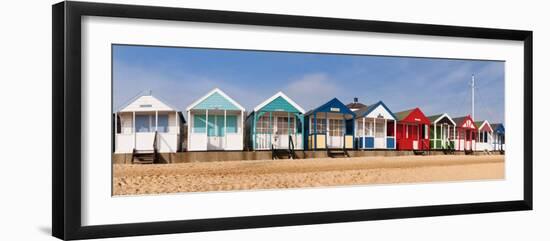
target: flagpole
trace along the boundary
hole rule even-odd
[[[472,101],[471,99],[472,111],[471,109],[472,116],[471,116],[474,121],[475,121],[475,78],[473,74],[472,73],[471,85],[471,89],[472,93],[471,97]]]

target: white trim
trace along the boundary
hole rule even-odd
[[[223,147],[224,149],[227,148],[227,110],[224,110],[224,120],[223,137],[224,138]]]
[[[205,95],[203,96],[186,108],[188,111],[192,109],[197,105],[212,95],[212,94],[217,93],[221,95],[229,101],[234,105],[238,107],[241,111],[245,111],[244,107],[243,107],[233,99],[226,94],[218,88],[215,88],[209,92]]]
[[[482,127],[486,124],[488,125],[491,131],[491,132],[495,132],[494,131],[491,126],[489,122],[486,120],[484,120],[478,129],[478,131],[482,129]]]
[[[118,134],[118,121],[117,123],[118,119],[117,121],[118,115],[118,113],[114,113],[114,131],[115,135]]]
[[[368,115],[375,113],[380,107],[383,111],[387,112],[388,117],[387,118],[385,117],[382,119],[396,120],[393,113],[387,106],[380,101],[381,102],[376,103],[371,106],[373,106],[378,104],[379,105],[375,108],[367,112],[366,112],[359,116],[358,114],[356,117],[357,118],[365,117],[370,118],[378,118],[378,115],[376,116],[370,116]],[[362,109],[360,109],[358,111],[354,111],[357,115],[357,112]],[[368,108],[370,108],[370,106],[365,107]],[[379,110],[378,113],[379,114],[381,114]]]
[[[293,107],[297,109],[303,114],[305,113],[305,110],[286,95],[283,92],[279,91],[274,95],[263,102],[254,108],[255,113],[256,112],[258,111],[274,100],[279,97],[281,97],[291,104]]]
[[[158,111],[155,111],[155,132],[158,131]]]
[[[136,146],[136,128],[135,119],[136,117],[135,112],[132,112],[132,132],[134,139],[133,147],[135,150]]]
[[[177,109],[163,101],[158,97],[156,97],[152,95],[142,95],[140,96],[135,98],[130,102],[123,107],[124,108],[119,108],[117,111],[117,113],[122,113],[141,112],[162,111],[177,111]],[[169,108],[167,109],[169,110],[163,109],[157,109],[159,108],[154,109],[142,110],[144,111],[136,110],[124,110],[127,108],[143,97],[149,97],[162,104]]]
[[[456,125],[456,124],[452,118],[446,113],[442,113],[444,114],[440,115],[440,117],[433,121],[433,124],[435,124],[439,122],[443,117],[447,117],[454,125],[455,127]]]
[[[363,129],[361,138],[363,138],[362,142],[362,146],[364,150],[366,147],[365,139],[366,133],[366,117],[362,117],[362,121],[363,121],[362,123]]]

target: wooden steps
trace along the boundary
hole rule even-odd
[[[153,141],[152,145],[152,149],[148,150],[138,150],[134,148],[132,154],[132,164],[149,164],[158,163],[159,156],[157,147],[158,139],[158,132],[155,132],[154,140]]]
[[[280,159],[297,159],[297,156],[294,149],[294,144],[291,136],[289,136],[289,147],[286,149],[276,149],[272,143],[271,147],[272,157],[273,160]]]
[[[349,153],[344,149],[327,149],[327,156],[331,158],[345,157],[349,157]]]
[[[272,158],[273,160],[280,159],[296,159],[296,154],[292,151],[288,149],[273,149],[272,152]]]
[[[140,151],[135,150],[132,155],[132,164],[152,164],[156,162],[157,162],[158,158],[157,153],[153,150],[138,150]]]
[[[454,154],[455,153],[455,149],[451,147],[449,147],[444,149],[443,148],[443,153],[446,155],[450,154]]]

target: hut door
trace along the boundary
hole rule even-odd
[[[340,119],[329,119],[329,125],[328,129],[327,140],[328,148],[343,148],[344,144],[344,121]]]
[[[472,136],[470,135],[472,135],[472,131],[468,130],[466,130],[465,143],[465,150],[471,150],[472,148],[472,139],[471,141]]]
[[[408,127],[411,128],[412,132],[412,137],[411,135],[413,145],[413,149],[416,150],[418,149],[420,136],[419,134],[420,130],[420,125],[412,125]]]
[[[272,133],[274,129],[270,119],[269,114],[264,114],[258,118],[256,125],[256,132],[255,136],[256,144],[256,149],[259,150],[266,150],[271,148],[272,141],[271,141],[273,137]]]
[[[448,139],[448,130],[447,125],[442,125],[440,126],[441,130],[440,132],[441,134],[441,148],[446,148],[448,145],[447,141]]]
[[[276,118],[276,122],[275,124],[276,128],[274,142],[277,148],[284,149],[290,148],[289,147],[289,137],[291,137],[295,132],[295,122],[294,117],[287,114],[287,116],[283,116],[283,117],[280,116]],[[296,143],[293,144],[296,146]]]
[[[207,129],[208,137],[208,142],[207,149],[210,150],[219,150],[223,149],[223,140],[224,140],[223,136],[224,116],[222,115],[211,115],[213,116],[209,116],[208,121]]]
[[[374,148],[386,148],[386,145],[385,120],[381,118],[377,118],[376,120],[375,118],[374,133]]]

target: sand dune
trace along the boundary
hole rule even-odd
[[[504,179],[504,155],[493,155],[471,156],[456,156],[416,156],[382,157],[337,158],[317,159],[245,161],[181,163],[177,164],[137,165],[117,164],[113,165],[113,195],[151,194],[184,192],[224,191],[231,190],[262,189],[295,188],[368,184],[412,183],[421,182],[496,179]]]

